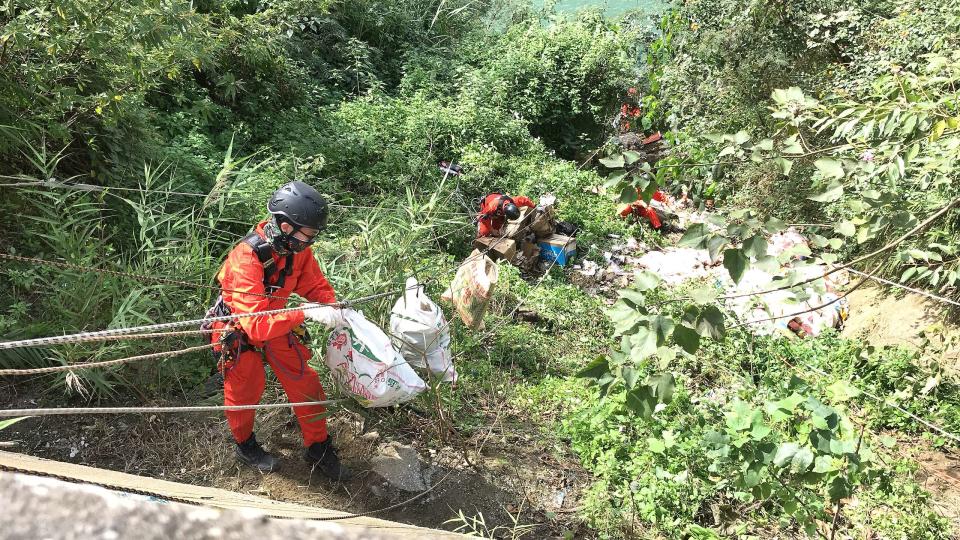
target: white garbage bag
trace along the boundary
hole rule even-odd
[[[328,340],[325,362],[330,369],[336,383],[343,392],[348,394],[366,408],[391,406],[411,400],[428,387],[393,346],[389,337],[377,326],[365,318],[360,311],[344,310],[341,324],[332,332]]]
[[[677,285],[689,279],[703,278],[709,276],[712,263],[707,250],[703,250],[688,248],[668,248],[663,251],[648,251],[635,262],[640,266],[656,274],[668,285]]]
[[[809,244],[806,238],[793,228],[790,228],[785,231],[773,235],[769,240],[768,245],[767,254],[771,256],[778,257],[785,252],[793,250],[802,246],[807,248],[809,252]]]
[[[449,328],[442,311],[425,293],[415,278],[411,277],[407,280],[405,294],[397,300],[393,307],[390,322],[391,334],[399,344],[401,355],[415,367],[426,368],[444,382],[455,382],[457,378],[451,355]]]
[[[726,307],[738,315],[739,320],[752,323],[747,326],[757,335],[769,335],[778,332],[798,334],[802,336],[817,337],[828,328],[840,328],[848,316],[848,304],[834,292],[829,276],[821,287],[811,284],[802,288],[807,298],[803,301],[797,301],[795,293],[789,290],[778,290],[757,295],[745,296],[750,293],[778,289],[778,282],[774,281],[774,276],[758,269],[748,269],[737,285],[727,284],[727,293],[734,297],[726,300]],[[821,276],[828,270],[824,265],[802,265],[793,267],[799,281]],[[815,310],[819,306],[826,306]]]

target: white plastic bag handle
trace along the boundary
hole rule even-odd
[[[404,298],[404,305],[408,311],[418,311],[422,313],[427,314],[432,318],[436,317],[439,309],[425,294],[423,285],[419,283],[416,277],[409,277],[406,281],[406,286]]]
[[[419,297],[422,286],[415,277],[407,277],[406,283],[405,296],[405,304],[408,308],[410,305],[415,306],[420,303]]]

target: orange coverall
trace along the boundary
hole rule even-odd
[[[655,229],[660,229],[662,224],[655,210],[647,204],[641,199],[627,206],[620,212],[620,216],[625,218],[631,214],[647,218],[651,225]],[[666,202],[666,195],[661,191],[657,190],[650,199],[661,202]]]
[[[282,314],[249,317],[236,320],[252,346],[264,351],[246,351],[239,354],[233,365],[224,370],[224,405],[247,405],[259,403],[265,387],[265,373],[262,358],[269,363],[291,403],[324,400],[325,395],[317,374],[307,363],[313,355],[292,331],[305,320],[302,310]],[[283,287],[269,294],[280,298],[270,298],[241,292],[265,293],[263,266],[250,246],[241,241],[229,254],[217,277],[223,289],[222,296],[232,314],[237,314],[286,308],[286,300],[293,291],[310,302],[331,303],[336,301],[335,293],[309,249],[293,255],[293,273],[287,276]],[[326,410],[320,406],[293,407],[300,424],[305,446],[328,439],[326,418],[317,419],[316,415]],[[245,442],[254,430],[255,410],[225,411],[227,421],[237,443]],[[273,256],[277,269],[270,282],[275,284],[286,265],[286,257]],[[264,221],[255,229],[262,238]],[[220,337],[215,334],[212,340],[217,341]]]
[[[481,205],[478,222],[478,237],[483,237],[490,236],[498,232],[503,226],[506,220],[502,210],[498,211],[501,199],[505,197],[511,198],[518,208],[523,207],[533,208],[536,206],[532,200],[524,196],[510,197],[507,195],[495,193],[486,196]]]

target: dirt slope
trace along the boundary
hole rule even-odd
[[[847,297],[850,303],[850,316],[842,333],[843,337],[863,339],[877,346],[914,345],[918,334],[928,326],[945,320],[946,312],[944,305],[919,295],[911,294],[900,296],[890,294],[888,290],[875,286],[866,285],[854,291]]]

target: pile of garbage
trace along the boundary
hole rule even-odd
[[[569,276],[571,282],[592,294],[608,293],[615,289],[626,287],[639,260],[639,254],[649,250],[648,245],[633,238],[627,238],[624,242],[613,245],[609,251],[603,252],[603,262],[595,262],[585,258],[579,263],[572,266],[572,271]],[[613,239],[619,239],[618,235],[608,235]]]
[[[712,261],[707,250],[677,247],[679,248],[670,248],[664,251],[649,251],[638,260],[638,266],[656,274],[668,285],[677,285],[689,279],[704,278],[712,278],[719,279],[721,273],[726,271],[717,264],[721,261]]]
[[[835,272],[820,280],[813,281],[801,291],[788,290],[757,294],[751,294],[778,288],[788,283],[782,277],[758,268],[749,268],[736,284],[722,264],[722,255],[712,260],[707,250],[678,247],[655,250],[631,237],[615,245],[605,252],[603,263],[586,260],[573,267],[572,281],[592,293],[612,293],[627,286],[637,271],[655,272],[667,286],[677,286],[689,280],[704,281],[716,287],[720,295],[736,297],[725,300],[726,307],[756,335],[778,335],[816,337],[829,328],[841,328],[849,313],[849,304],[839,296],[839,290],[849,283],[849,275],[843,271]],[[809,262],[810,251],[807,239],[794,228],[771,236],[766,254],[790,261],[786,266],[794,283],[818,277],[831,270],[831,266]]]
[[[788,290],[770,292],[759,295],[750,295],[727,299],[726,306],[757,335],[768,335],[779,334],[803,337],[816,337],[829,328],[840,329],[848,316],[848,303],[838,295],[838,288],[846,283],[847,275],[841,271],[823,278],[822,286],[817,287],[815,281],[801,291],[797,299],[797,294]],[[776,281],[773,275],[759,269],[748,269],[739,283],[725,288],[725,294],[740,295],[779,288],[784,283]],[[821,276],[830,269],[823,264],[805,264],[792,268],[800,281]]]
[[[840,297],[839,290],[849,283],[849,274],[843,270],[831,273],[821,280],[814,280],[833,269],[830,265],[807,262],[807,255],[810,251],[807,239],[793,228],[771,236],[768,245],[768,256],[789,258],[791,262],[787,266],[793,282],[813,281],[799,291],[793,290],[775,291],[757,295],[749,294],[779,288],[788,283],[769,272],[754,268],[748,269],[735,285],[725,272],[718,283],[726,295],[738,297],[726,299],[726,306],[757,335],[769,335],[778,334],[803,337],[816,337],[829,328],[840,329],[849,316],[849,305],[846,299]]]
[[[557,198],[549,194],[542,196],[536,208],[521,208],[519,218],[508,221],[503,230],[502,236],[479,237],[474,240],[472,257],[484,253],[494,261],[505,260],[527,272],[543,271],[550,265],[566,266],[575,257],[577,245],[575,236],[576,227],[568,223],[558,222],[554,206]]]

